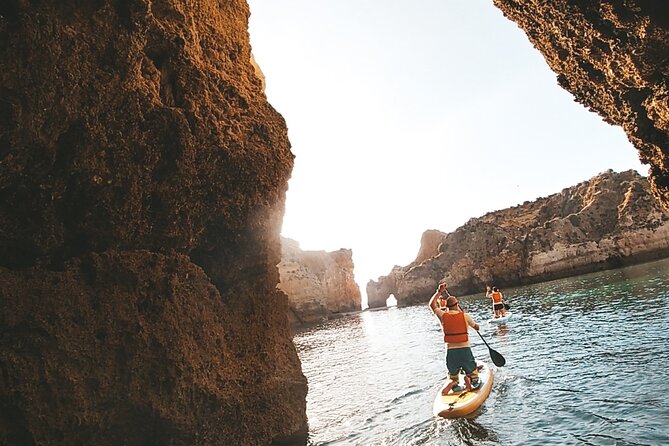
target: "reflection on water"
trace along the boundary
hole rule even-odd
[[[506,336],[509,332],[509,327],[505,322],[504,324],[500,324],[496,326],[496,334],[498,337],[502,337]]]
[[[470,419],[446,420],[432,417],[432,400],[446,376],[441,332],[437,321],[425,305],[363,313],[348,318],[335,320],[297,334],[295,340],[309,384],[307,403],[311,445],[535,445],[555,444],[614,445],[669,445],[669,385],[666,368],[669,363],[669,259],[664,261],[511,289],[503,290],[517,317],[505,324],[490,324],[490,303],[483,295],[461,297],[461,302],[481,325],[481,332],[492,348],[504,355],[508,365],[497,370],[492,393],[481,410]],[[488,351],[477,336],[471,336],[475,357],[489,362]]]

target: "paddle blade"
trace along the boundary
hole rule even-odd
[[[504,357],[498,352],[489,347],[489,351],[491,359],[495,365],[499,367],[503,367],[505,365],[506,361]]]

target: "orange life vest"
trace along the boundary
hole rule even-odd
[[[440,296],[437,300],[438,307],[442,309],[445,308],[446,308],[446,299]]]
[[[468,341],[467,326],[464,313],[460,311],[456,313],[446,312],[442,315],[442,326],[444,334],[444,342],[449,343],[465,342]]]
[[[499,292],[493,292],[492,294],[492,298],[494,303],[501,303],[502,301],[502,294]]]

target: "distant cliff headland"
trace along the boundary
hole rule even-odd
[[[650,191],[648,180],[634,171],[619,173],[608,171],[559,193],[511,208],[489,213],[479,218],[473,218],[452,233],[429,230],[423,234],[419,253],[415,261],[404,267],[397,266],[387,275],[367,284],[368,301],[370,308],[385,306],[386,299],[393,293],[399,305],[425,302],[434,291],[438,282],[443,279],[448,281],[450,290],[458,295],[480,292],[490,283],[505,287],[548,280],[631,264],[669,256],[669,214]]]
[[[278,266],[280,278],[279,288],[287,294],[290,308],[289,317],[292,325],[297,325],[313,323],[337,317],[343,313],[361,310],[361,294],[358,286],[354,279],[354,268],[351,250],[343,249],[331,252],[321,251],[305,251],[301,250],[297,241],[282,237],[282,259]]]

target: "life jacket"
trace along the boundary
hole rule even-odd
[[[445,309],[446,307],[446,298],[440,296],[440,297],[437,298],[437,303],[439,308],[441,309]]]
[[[442,318],[442,326],[444,334],[444,342],[449,343],[468,342],[467,325],[463,311],[459,311],[456,313],[444,312]]]
[[[493,292],[491,296],[492,296],[494,304],[495,303],[501,303],[502,301],[502,294],[499,292]]]

